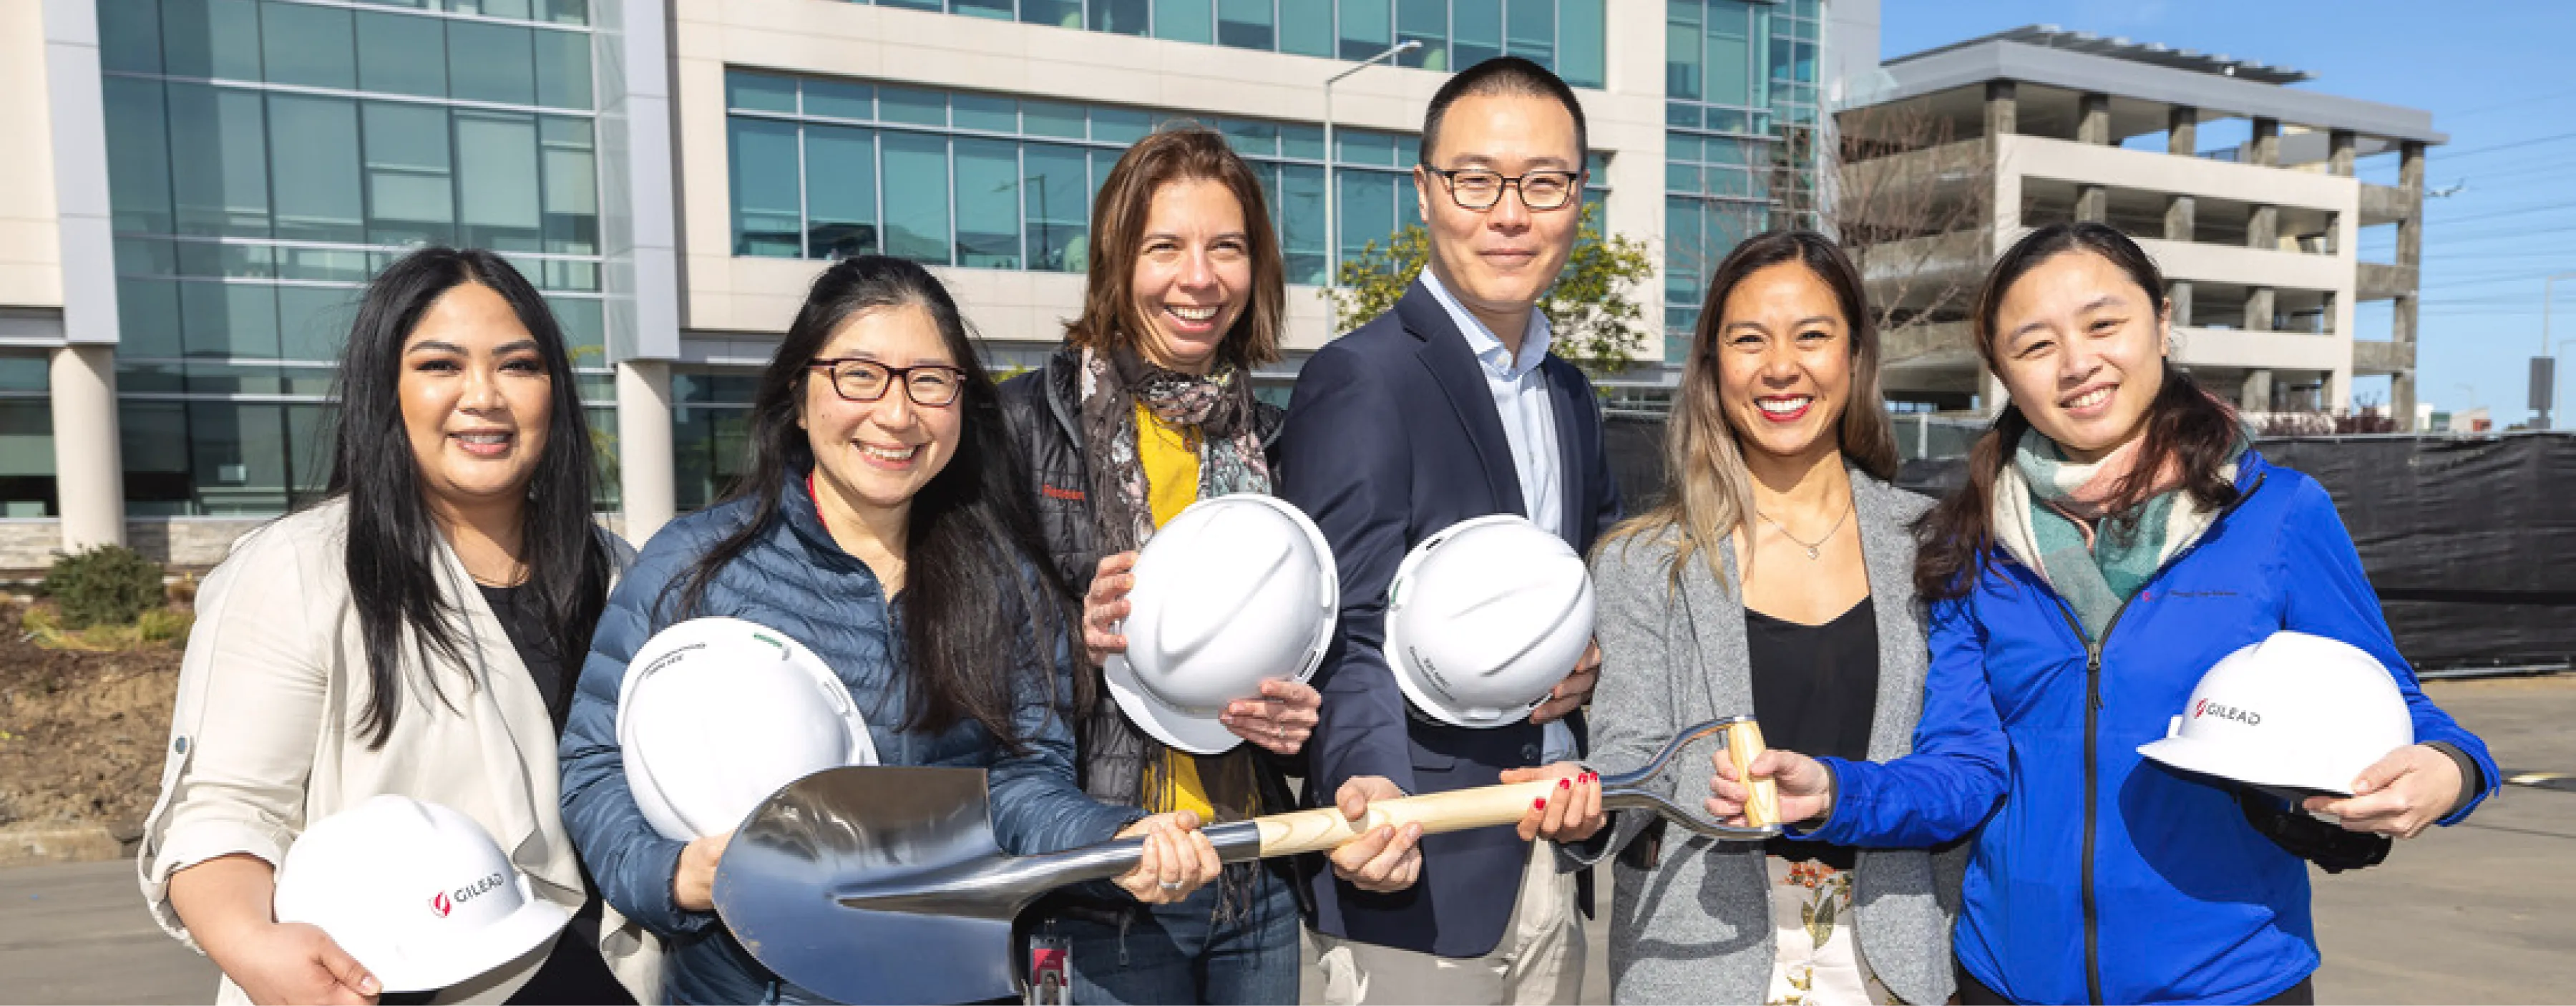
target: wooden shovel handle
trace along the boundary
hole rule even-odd
[[[1380,826],[1400,827],[1407,823],[1420,823],[1426,835],[1515,823],[1539,800],[1558,790],[1554,779],[1480,787],[1372,803],[1361,821],[1352,822],[1334,806],[1257,818],[1261,858],[1329,850],[1360,838]]]
[[[1727,754],[1740,779],[1748,783],[1750,796],[1743,809],[1747,826],[1762,827],[1781,823],[1776,781],[1768,778],[1752,780],[1749,773],[1749,764],[1767,749],[1757,722],[1748,720],[1731,725],[1727,730]]]

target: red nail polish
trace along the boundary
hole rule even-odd
[[[1544,810],[1547,802],[1545,798],[1539,798],[1534,801],[1533,809]]]
[[[1559,786],[1560,790],[1569,789],[1571,784],[1571,779],[1567,778],[1561,777],[1559,781]]]

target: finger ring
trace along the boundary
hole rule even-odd
[[[1180,882],[1172,881],[1162,881],[1159,886],[1164,890],[1169,891],[1179,891],[1183,886]]]

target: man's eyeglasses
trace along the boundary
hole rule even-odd
[[[1530,171],[1518,176],[1506,176],[1488,169],[1474,168],[1447,170],[1424,164],[1421,169],[1441,179],[1455,203],[1461,208],[1478,211],[1487,210],[1498,204],[1507,188],[1518,188],[1524,205],[1534,212],[1560,209],[1573,201],[1579,190],[1580,173],[1571,171],[1553,170]]]
[[[915,404],[927,407],[942,407],[955,402],[962,393],[966,378],[963,369],[943,364],[926,364],[898,367],[863,358],[817,358],[809,361],[808,366],[829,371],[833,389],[843,399],[856,402],[879,401],[898,380],[903,384],[908,398]]]

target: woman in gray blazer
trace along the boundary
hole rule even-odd
[[[1593,707],[1594,765],[1641,765],[1686,725],[1732,714],[1756,714],[1772,744],[1818,746],[1848,758],[1890,758],[1910,751],[1923,696],[1927,649],[1910,582],[1915,553],[1908,527],[1930,502],[1890,486],[1898,458],[1876,381],[1880,350],[1854,266],[1820,234],[1770,232],[1742,244],[1715,270],[1668,426],[1666,455],[1674,490],[1665,504],[1615,530],[1593,557],[1604,665]],[[1786,838],[1755,846],[1663,832],[1646,813],[1621,812],[1606,851],[1619,850],[1609,953],[1615,1002],[1942,1003],[1954,991],[1948,943],[1956,886],[1942,893],[1927,850],[1849,849]],[[1719,744],[1679,759],[1674,797],[1685,805],[1709,797]]]

